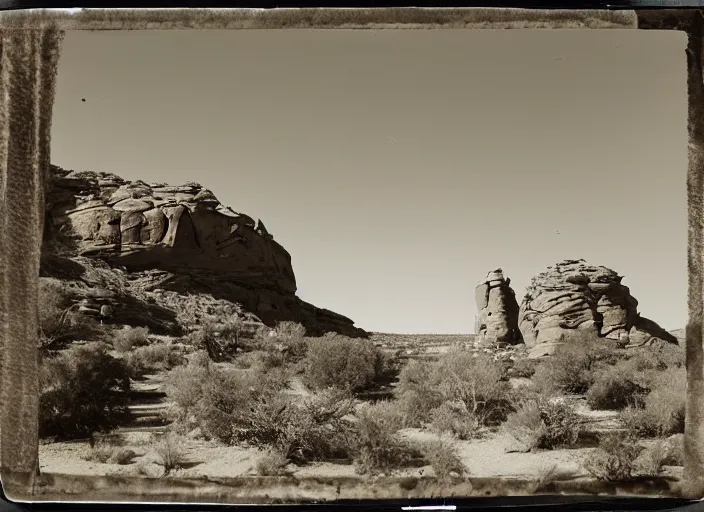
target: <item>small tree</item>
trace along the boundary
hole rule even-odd
[[[128,369],[123,361],[109,355],[106,346],[100,343],[92,343],[86,346],[74,347],[59,355],[43,361],[41,371],[40,420],[40,436],[56,435],[62,438],[73,438],[87,436],[95,432],[107,432],[124,423],[129,417],[127,392],[130,388]]]

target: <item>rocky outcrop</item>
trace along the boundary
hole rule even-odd
[[[510,279],[504,277],[502,269],[496,269],[488,274],[485,280],[479,283],[475,290],[475,296],[478,312],[476,319],[475,332],[477,334],[479,343],[503,344],[515,344],[521,341],[520,332],[518,328],[518,315],[519,309],[514,292],[510,285]]]
[[[262,222],[223,206],[211,191],[196,183],[172,186],[161,183],[129,182],[113,174],[68,171],[52,165],[52,179],[47,194],[47,229],[69,246],[74,255],[99,259],[132,272],[161,271],[172,289],[186,292],[196,290],[224,299],[242,303],[268,325],[281,320],[299,321],[312,333],[336,332],[352,336],[367,336],[364,331],[355,327],[353,321],[343,316],[311,305],[296,297],[296,282],[289,253],[277,243]]]
[[[676,343],[676,338],[653,322],[640,316],[637,311],[638,303],[625,285],[621,284],[622,277],[612,270],[605,267],[588,265],[584,260],[565,260],[533,278],[527,289],[519,310],[519,327],[525,344],[531,348],[531,355],[538,356],[551,353],[557,345],[575,336],[585,339],[603,337],[626,346],[644,345],[657,340]]]

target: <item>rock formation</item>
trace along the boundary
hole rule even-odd
[[[486,279],[478,284],[475,290],[475,295],[478,312],[476,319],[475,332],[480,343],[486,342],[494,344],[515,344],[521,341],[518,325],[518,313],[519,309],[514,292],[510,285],[510,279],[504,277],[502,269],[496,269],[488,274]]]
[[[640,316],[637,311],[638,302],[630,293],[629,289],[621,283],[622,278],[616,272],[605,267],[588,265],[584,260],[565,260],[533,278],[527,289],[519,310],[519,327],[525,344],[530,347],[532,357],[551,353],[555,346],[577,334],[586,337],[603,337],[627,346],[645,345],[657,339],[673,343],[677,342],[676,338],[653,322]]]
[[[267,324],[288,320],[301,322],[311,334],[331,331],[353,336],[366,336],[365,332],[355,327],[353,321],[343,316],[311,305],[296,297],[296,282],[289,253],[275,241],[262,222],[223,206],[212,192],[195,183],[173,186],[158,183],[130,182],[112,174],[67,171],[52,165],[52,180],[47,195],[47,229],[69,243],[76,256],[97,258],[110,264],[128,269],[146,287],[185,291],[198,291],[241,304]]]

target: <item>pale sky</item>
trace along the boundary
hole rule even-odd
[[[669,31],[597,30],[493,31],[445,30],[253,30],[245,31],[68,32],[62,49],[52,132],[52,162],[69,169],[113,172],[128,180],[161,181],[177,184],[193,180],[214,191],[222,203],[263,221],[279,243],[290,252],[301,299],[348,316],[365,330],[404,333],[470,333],[475,325],[474,287],[489,271],[500,266],[510,278],[519,300],[532,276],[564,258],[579,258],[617,270],[640,303],[640,312],[669,330],[685,326],[687,315],[687,209],[685,184],[687,163],[685,34]]]

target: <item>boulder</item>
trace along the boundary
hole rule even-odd
[[[575,339],[583,340],[605,338],[623,346],[643,345],[658,340],[676,343],[676,338],[653,322],[640,316],[637,310],[638,302],[630,293],[629,288],[622,284],[622,276],[607,267],[589,265],[585,260],[565,260],[534,277],[528,287],[519,309],[518,322],[523,341],[530,349],[531,357],[537,357],[551,354],[557,346],[564,342]]]

